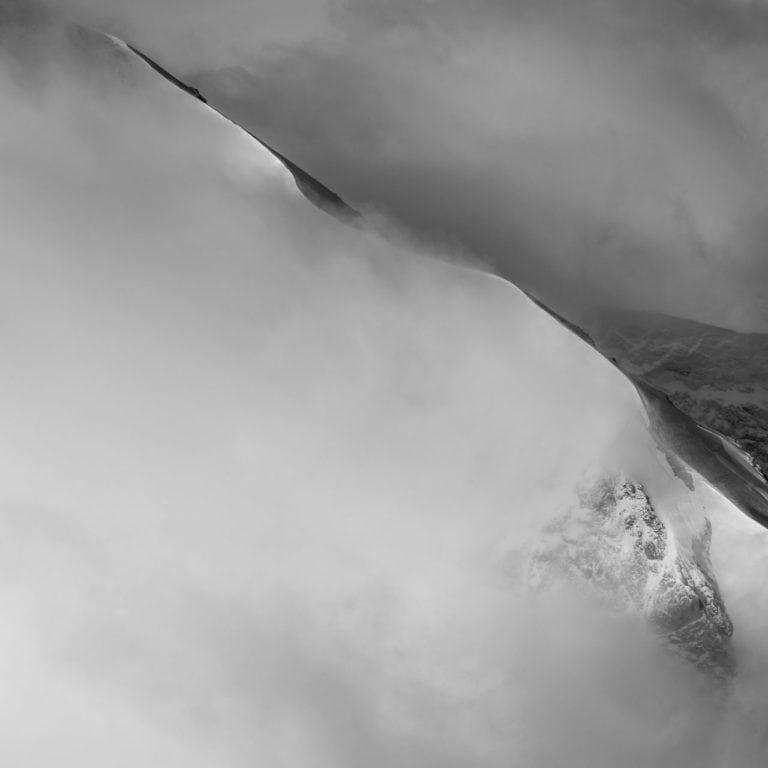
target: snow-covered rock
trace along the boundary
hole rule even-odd
[[[657,513],[643,487],[623,477],[604,477],[578,491],[578,503],[545,527],[542,539],[529,562],[528,583],[535,590],[551,589],[566,583],[585,591],[613,609],[641,612],[668,642],[671,648],[700,667],[720,677],[729,677],[734,670],[728,644],[733,627],[720,594],[709,556],[712,529],[708,519],[701,531],[683,546],[679,546],[672,531]]]

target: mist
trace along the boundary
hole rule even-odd
[[[0,204],[5,212],[0,334],[5,374],[0,385],[0,517],[0,590],[5,608],[0,640],[4,684],[0,692],[0,760],[7,765],[224,766],[530,766],[763,765],[765,750],[765,601],[760,592],[767,536],[714,493],[690,516],[715,518],[715,557],[746,672],[733,700],[664,647],[639,616],[612,614],[575,592],[536,597],[523,588],[526,545],[565,504],[585,470],[622,468],[653,484],[655,455],[634,390],[615,369],[511,286],[473,269],[482,255],[453,233],[442,241],[411,230],[388,235],[343,226],[306,202],[281,164],[244,134],[130,59],[111,51],[95,78],[93,55],[64,35],[54,47],[13,38],[29,55],[20,65],[15,45],[3,50],[0,95],[6,114],[0,130]],[[656,489],[671,505],[685,505],[685,488],[666,479]]]

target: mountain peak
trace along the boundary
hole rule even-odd
[[[621,476],[604,476],[592,484],[581,487],[577,492],[578,503],[544,528],[539,544],[529,561],[528,584],[537,591],[570,585],[613,610],[640,613],[675,652],[717,677],[727,678],[735,671],[728,645],[733,629],[711,566],[709,554],[712,530],[708,520],[689,542],[678,542],[671,528],[665,524],[642,485]]]

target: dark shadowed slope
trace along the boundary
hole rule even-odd
[[[628,378],[633,382],[646,408],[653,432],[662,450],[680,458],[701,475],[735,505],[755,521],[768,529],[768,484],[744,459],[725,436],[699,425],[689,416],[676,407],[665,393],[637,377],[627,373]]]
[[[569,505],[567,511],[545,525],[528,565],[528,583],[535,591],[546,591],[564,580],[610,608],[632,611],[645,616],[652,628],[667,641],[669,648],[707,672],[724,680],[733,676],[735,665],[730,644],[733,628],[710,559],[712,527],[708,520],[699,530],[675,533],[666,523],[644,488],[621,475],[605,475],[578,487],[576,502]]]
[[[680,458],[753,520],[768,528],[768,482],[751,452],[745,451],[742,442],[731,439],[735,431],[742,435],[751,430],[764,429],[765,425],[751,418],[749,407],[737,421],[738,429],[717,429],[723,421],[710,418],[701,419],[702,409],[691,408],[696,412],[689,415],[688,409],[675,402],[675,389],[650,383],[662,379],[666,369],[675,370],[675,355],[698,356],[698,363],[684,368],[685,376],[694,375],[700,386],[721,386],[725,392],[733,391],[724,385],[739,383],[753,393],[755,386],[768,386],[768,378],[761,374],[768,364],[768,336],[757,334],[741,334],[676,318],[667,318],[676,323],[662,322],[664,316],[652,315],[643,323],[639,313],[625,313],[636,320],[634,325],[627,323],[637,337],[649,334],[654,318],[662,330],[679,322],[680,330],[670,338],[668,330],[663,330],[664,341],[660,341],[641,357],[639,350],[645,345],[621,346],[614,336],[623,325],[617,316],[614,322],[592,323],[600,334],[597,338],[552,310],[528,292],[529,298],[561,324],[609,359],[634,385],[648,414],[651,429],[660,448],[667,456]],[[746,354],[742,347],[746,347],[751,355],[762,353],[746,367],[735,366],[733,355]],[[731,354],[714,350],[703,340],[708,334],[731,350]],[[768,440],[757,443],[762,457],[768,450]],[[698,343],[686,338],[683,330],[698,335]],[[750,377],[749,371],[756,375],[755,383],[745,383]],[[633,358],[629,353],[630,347],[636,353]]]
[[[625,370],[665,393],[674,405],[700,424],[730,438],[753,459],[756,466],[764,476],[768,474],[768,334],[742,333],[689,320],[653,313],[612,310],[593,314],[588,324],[598,349],[608,357],[615,358]]]

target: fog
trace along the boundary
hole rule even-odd
[[[5,609],[0,634],[0,761],[7,765],[222,766],[551,766],[760,766],[765,758],[765,599],[760,590],[767,551],[765,534],[713,493],[694,500],[659,469],[634,392],[618,372],[509,285],[473,270],[479,255],[455,239],[445,249],[405,231],[388,237],[345,227],[306,202],[283,167],[251,139],[135,62],[14,35],[0,58],[0,98],[5,107],[0,136],[0,204],[4,213],[0,338],[5,372],[0,385],[0,591]],[[524,589],[525,554],[545,521],[564,507],[582,473],[620,467],[642,479],[670,505],[715,517],[716,565],[737,630],[738,657],[745,671],[732,698],[664,648],[640,617],[609,614],[574,592],[536,598]]]

